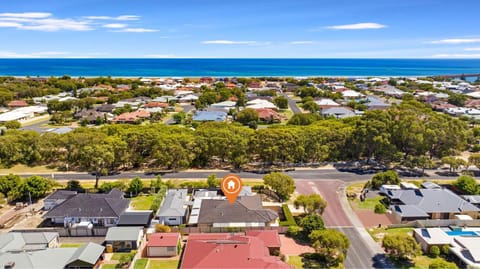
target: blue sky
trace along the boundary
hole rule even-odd
[[[480,0],[447,1],[429,0],[221,0],[178,0],[174,1],[154,0],[20,0],[12,1],[0,0],[0,58],[81,58],[85,57],[102,58],[272,58],[480,58],[480,19],[478,15]]]

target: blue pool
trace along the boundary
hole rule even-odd
[[[479,236],[477,232],[473,231],[447,231],[446,234],[450,236]]]

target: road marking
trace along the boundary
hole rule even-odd
[[[315,183],[311,181],[309,181],[308,184],[311,185],[315,185]]]
[[[315,186],[313,188],[312,186],[312,190],[317,194],[321,194],[320,193],[319,189]]]

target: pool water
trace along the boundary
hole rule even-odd
[[[477,232],[473,231],[447,231],[446,234],[450,236],[479,236]]]

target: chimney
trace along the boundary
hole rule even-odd
[[[14,261],[10,261],[8,262],[4,265],[4,269],[11,269],[15,267],[15,263]]]

